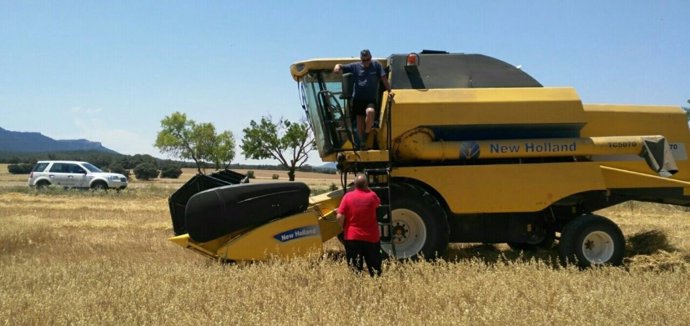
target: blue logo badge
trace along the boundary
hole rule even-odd
[[[281,242],[285,242],[293,240],[304,237],[320,235],[320,228],[316,225],[308,226],[297,228],[287,231],[274,235],[275,239]]]
[[[460,149],[459,158],[462,159],[475,159],[479,158],[480,152],[480,146],[475,142],[464,142],[460,144]]]

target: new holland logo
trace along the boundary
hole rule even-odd
[[[460,146],[460,151],[459,158],[468,160],[471,159],[475,159],[479,158],[480,152],[480,147],[477,143],[473,142],[463,142]]]
[[[274,235],[275,239],[281,242],[285,242],[293,240],[304,237],[312,236],[316,236],[320,234],[320,228],[316,225],[310,225],[312,226],[307,226],[293,229]]]

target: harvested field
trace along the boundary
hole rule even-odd
[[[26,189],[26,177],[8,176],[5,167],[0,176],[0,324],[12,325],[95,324],[315,324],[422,324],[523,325],[546,324],[590,325],[595,324],[690,325],[690,212],[683,208],[635,202],[624,204],[598,212],[617,222],[623,230],[629,250],[623,267],[582,270],[558,267],[556,250],[544,250],[533,253],[513,252],[505,245],[453,244],[445,259],[435,262],[386,262],[383,277],[374,279],[352,274],[343,263],[341,244],[333,240],[325,243],[325,255],[290,261],[274,261],[253,264],[227,265],[207,260],[166,240],[172,233],[166,197],[186,180],[143,182],[134,181],[130,189],[119,193],[55,190],[40,193]],[[327,187],[331,182],[338,183],[337,176],[315,175],[307,183],[315,187]],[[270,181],[272,173],[265,175],[256,170],[257,181]],[[311,178],[298,175],[298,181]]]

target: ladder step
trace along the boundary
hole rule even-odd
[[[387,175],[389,172],[390,171],[386,168],[382,168],[378,169],[365,169],[364,172],[367,175]]]

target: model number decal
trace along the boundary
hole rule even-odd
[[[612,142],[608,144],[609,146],[609,148],[626,148],[637,147],[637,143],[635,142]]]
[[[669,147],[673,155],[674,159],[679,160],[687,160],[687,154],[686,150],[685,145],[684,143],[669,143]]]

